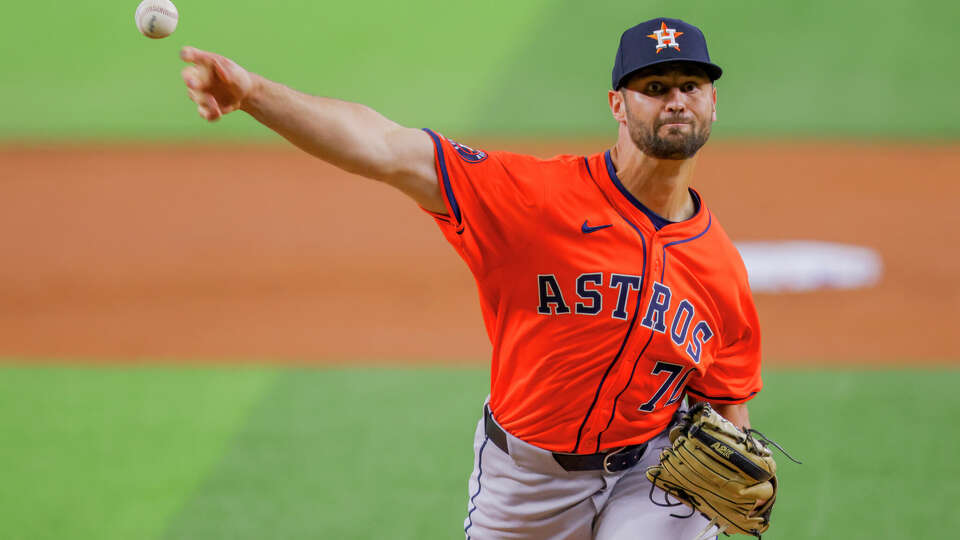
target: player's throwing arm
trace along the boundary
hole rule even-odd
[[[239,110],[244,111],[303,150],[344,170],[387,183],[401,190],[427,210],[444,213],[445,209],[438,185],[434,157],[434,146],[429,136],[421,130],[403,127],[364,105],[304,94],[248,71],[235,62],[221,55],[186,46],[181,52],[181,59],[191,64],[183,69],[182,75],[191,100],[196,104],[199,115],[212,122],[227,114]]]

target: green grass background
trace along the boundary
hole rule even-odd
[[[487,387],[486,371],[469,369],[101,368],[8,366],[0,369],[0,462],[3,469],[0,498],[4,538],[54,539],[245,538],[439,539],[460,537],[467,501],[466,481],[472,464],[472,434]],[[953,415],[960,406],[960,371],[909,369],[871,372],[778,370],[765,374],[766,388],[750,405],[753,424],[805,462],[800,466],[778,456],[782,486],[768,539],[937,539],[953,537],[960,524],[952,504],[960,498],[958,455],[960,442]]]
[[[434,0],[412,2],[218,1],[180,0],[181,26],[172,37],[157,41],[140,37],[132,22],[136,2],[105,1],[70,3],[16,2],[4,6],[5,28],[0,34],[0,143],[94,140],[273,140],[280,139],[240,114],[210,126],[197,117],[179,78],[178,48],[189,44],[227,54],[253,70],[307,92],[367,103],[403,124],[431,127],[452,135],[519,136],[546,138],[610,136],[614,129],[605,102],[618,33],[635,22],[662,15],[684,18],[706,30],[713,59],[723,67],[716,137],[838,137],[953,140],[960,136],[960,109],[952,104],[960,79],[955,60],[960,4],[946,0],[765,2],[757,0],[623,3],[618,1],[533,0],[462,3]],[[443,369],[123,368],[33,367],[23,361],[0,369],[0,539],[233,538],[457,538],[465,514],[473,427],[488,384],[483,371]],[[952,413],[960,404],[957,370],[846,371],[835,370],[768,372],[766,390],[750,405],[754,424],[805,461],[801,467],[780,459],[783,486],[768,539],[949,538],[960,528],[951,503],[960,499],[957,431]]]
[[[0,35],[0,103],[0,140],[28,141],[58,139],[274,139],[275,135],[239,114],[210,127],[196,115],[179,77],[178,48],[189,44],[227,54],[253,70],[307,92],[363,102],[408,126],[430,126],[447,133],[553,137],[610,135],[614,129],[605,101],[619,32],[637,22],[657,16],[678,16],[703,27],[709,39],[712,56],[726,71],[719,83],[720,101],[716,136],[800,136],[913,138],[954,138],[960,135],[960,108],[950,105],[960,79],[955,60],[960,4],[947,0],[810,1],[792,2],[692,0],[680,3],[655,0],[634,3],[611,0],[489,0],[476,4],[442,0],[341,2],[278,0],[270,2],[178,0],[181,18],[178,30],[169,38],[152,41],[139,35],[132,20],[136,1],[104,0],[68,3],[19,2],[4,6],[5,28]]]

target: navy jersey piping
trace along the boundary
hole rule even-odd
[[[743,397],[735,397],[715,396],[711,396],[697,391],[693,389],[688,386],[686,389],[687,392],[710,401],[727,401],[731,402],[738,401],[742,401],[751,398],[758,393],[756,391],[750,392],[747,396]]]
[[[709,230],[712,224],[712,213],[708,212],[708,222],[705,229],[696,235],[689,238],[668,243],[662,246],[662,256],[663,264],[661,270],[660,283],[662,283],[664,278],[666,265],[667,263],[666,248],[696,240],[706,234]]]
[[[597,388],[593,401],[592,401],[577,433],[577,437],[575,445],[571,452],[576,454],[582,438],[582,434],[592,412],[598,401],[606,379],[618,361],[632,333],[639,310],[645,283],[645,278],[647,259],[647,250],[644,236],[636,225],[631,222],[624,216],[620,214],[621,218],[633,228],[641,238],[643,254],[643,266],[640,284],[638,289],[635,310],[630,322],[627,332],[616,355],[607,368]],[[599,444],[599,434],[598,436],[598,446]]]
[[[644,355],[649,345],[652,341],[654,334],[652,331],[647,342],[635,360],[630,377],[627,383],[619,393],[615,396],[610,416],[606,425],[602,431],[598,434],[597,439],[596,452],[600,451],[601,438],[609,428],[615,415],[619,398],[630,386],[635,375],[636,370],[640,360]]]
[[[611,413],[606,426],[600,433],[597,438],[597,451],[599,451],[602,436],[609,428],[616,413],[619,398],[629,387],[635,375],[636,369],[640,361],[652,340],[654,334],[651,331],[651,335],[636,359],[629,380],[622,390],[616,395]],[[692,241],[701,237],[709,230],[712,223],[712,214],[708,213],[708,223],[703,231],[694,236],[689,238],[668,243],[663,246],[662,253],[662,258],[663,264],[661,270],[660,282],[662,283],[667,263],[666,252],[667,247]],[[615,171],[610,173],[615,176]],[[608,161],[608,167],[610,167],[610,162]]]
[[[461,224],[461,212],[455,196],[452,189],[445,161],[443,149],[440,136],[428,128],[423,128],[423,131],[430,135],[433,140],[436,150],[437,160],[440,166],[443,185],[445,194],[455,218],[457,224]]]
[[[470,498],[470,502],[473,508],[468,511],[467,525],[465,526],[464,530],[468,540],[470,539],[468,531],[472,526],[472,514],[478,508],[475,502],[476,497],[480,494],[482,486],[481,487],[482,469],[482,458],[485,447],[490,440],[487,436],[478,451],[478,475],[477,479],[478,485],[476,493]]]
[[[616,173],[609,150],[606,150],[604,156],[608,174],[612,182],[624,197],[634,206],[646,215],[656,230],[659,230],[665,226],[678,222],[668,220],[657,214],[648,208],[633,195],[622,183]],[[695,208],[694,217],[698,214],[702,205],[697,195],[691,191],[691,195],[694,200]]]
[[[690,238],[669,243],[664,245],[662,253],[663,267],[661,274],[660,281],[662,284],[666,265],[666,248],[678,244],[689,242],[697,239],[704,235],[709,230],[712,223],[712,213],[708,213],[708,223],[704,230],[698,234]],[[736,398],[717,396],[709,396],[686,386],[686,391],[695,395],[711,401],[741,401],[752,397],[758,392],[751,392],[748,396],[740,398]]]
[[[688,242],[698,239],[702,236],[709,230],[712,223],[712,213],[708,213],[708,223],[703,231],[692,237],[685,239],[671,242],[664,245],[664,249],[671,246]]]
[[[606,426],[600,433],[597,438],[597,451],[599,451],[601,437],[609,428],[615,415],[619,398],[629,387],[635,375],[636,369],[640,360],[644,354],[652,340],[655,333],[651,332],[650,336],[634,363],[630,378],[627,383],[620,392],[616,395],[610,417]],[[662,284],[667,263],[666,252],[666,248],[677,244],[689,242],[701,237],[708,231],[712,222],[712,214],[708,214],[708,223],[704,230],[693,237],[665,244],[662,251],[662,259],[663,263],[661,271],[660,281]]]

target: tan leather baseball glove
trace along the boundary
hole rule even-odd
[[[689,410],[668,433],[673,446],[662,449],[659,465],[648,468],[645,474],[652,483],[692,509],[705,515],[711,522],[702,535],[717,525],[721,532],[745,534],[758,537],[769,528],[771,511],[775,502],[777,490],[776,463],[765,443],[769,441],[764,437],[762,442],[753,436],[754,430],[743,432],[716,412],[706,403],[698,403]]]

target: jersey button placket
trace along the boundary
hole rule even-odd
[[[591,452],[599,450],[602,436],[611,426],[611,422],[616,411],[618,398],[630,382],[643,339],[639,337],[642,333],[640,328],[634,327],[632,332],[617,363],[602,390],[597,409],[591,418],[591,422],[587,427],[584,441],[592,441],[581,448],[589,448],[590,444],[596,445],[596,449],[582,450]],[[640,284],[641,289],[633,293],[627,305],[628,313],[637,318],[633,323],[639,325],[639,321],[643,316],[643,307],[650,277],[645,277]],[[646,271],[650,272],[653,265],[650,252],[646,252],[645,262],[647,266]]]
[[[650,255],[651,257],[651,263],[650,267],[651,271],[649,278],[650,281],[661,281],[662,265],[662,257],[663,251],[662,244],[655,235],[651,243]]]

